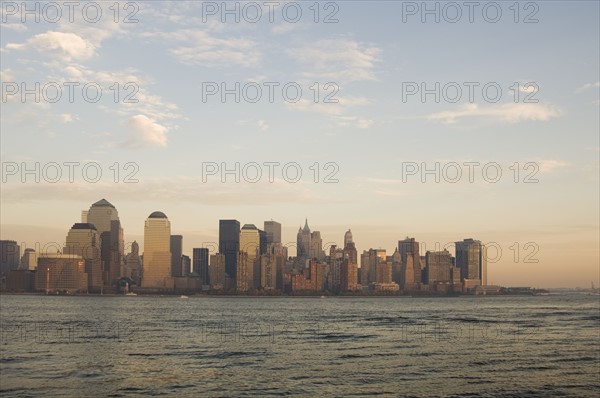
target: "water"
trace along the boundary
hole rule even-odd
[[[600,305],[598,296],[577,295],[521,297],[391,298],[315,298],[133,297],[55,297],[3,295],[0,301],[1,317],[0,394],[4,397],[163,396],[332,396],[343,397],[377,395],[387,396],[524,397],[597,397],[600,390]]]

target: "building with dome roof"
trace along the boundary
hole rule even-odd
[[[171,231],[171,227],[170,222],[165,214],[159,211],[155,211],[149,215],[145,222],[144,233],[143,272],[142,285],[143,288],[156,289],[173,289],[173,279],[171,275],[171,253],[170,249]]]

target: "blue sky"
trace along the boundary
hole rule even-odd
[[[272,218],[284,224],[284,241],[295,241],[295,231],[307,216],[312,229],[321,229],[324,241],[340,243],[346,228],[352,228],[359,251],[376,246],[392,251],[396,241],[409,235],[429,245],[471,237],[501,243],[503,258],[490,269],[491,279],[504,284],[585,286],[598,277],[599,35],[599,2],[590,1],[519,2],[519,23],[515,23],[511,2],[498,2],[503,15],[497,23],[486,22],[480,10],[491,2],[481,2],[470,24],[465,6],[459,23],[421,21],[420,15],[402,15],[411,2],[365,1],[320,2],[320,18],[337,8],[337,23],[314,23],[311,2],[297,2],[303,13],[298,23],[289,23],[282,18],[283,1],[274,10],[275,22],[269,23],[266,5],[260,23],[220,21],[220,15],[204,15],[202,2],[137,2],[136,24],[121,22],[128,10],[121,10],[118,23],[113,22],[112,2],[103,2],[103,19],[91,24],[76,13],[73,24],[63,17],[59,23],[35,22],[30,15],[25,23],[3,3],[0,45],[3,91],[8,83],[98,83],[104,90],[99,103],[88,103],[77,93],[74,102],[20,101],[19,95],[9,96],[1,103],[1,154],[3,164],[63,162],[97,162],[104,172],[101,181],[91,184],[76,173],[74,183],[63,178],[57,183],[20,181],[20,174],[7,176],[1,191],[2,238],[34,243],[63,239],[70,225],[78,220],[80,211],[103,196],[117,206],[128,240],[141,240],[144,219],[154,210],[163,210],[170,218],[174,232],[183,234],[185,251],[216,238],[219,218],[233,218],[259,225]],[[293,185],[276,173],[276,182],[221,182],[215,175],[202,182],[202,163],[298,162],[304,177]],[[474,162],[499,164],[504,174],[498,183],[487,183],[479,173],[472,184],[464,177],[457,183],[420,181],[418,174],[403,182],[402,162],[436,164]],[[300,102],[288,104],[277,90],[272,104],[264,98],[257,103],[222,101],[216,95],[203,102],[203,83],[245,84],[252,82],[298,83],[304,90]],[[504,92],[497,104],[486,102],[478,88],[471,104],[465,97],[456,103],[412,96],[402,101],[403,82],[427,85],[472,82],[497,84]],[[337,184],[313,183],[310,168],[316,162],[338,164]],[[514,261],[509,245],[535,242],[539,247],[537,265]],[[138,86],[137,104],[114,103],[109,87],[116,82]],[[136,184],[112,183],[111,164],[137,163]],[[536,163],[538,184],[513,183],[511,164]],[[312,103],[311,84],[335,83],[339,103]],[[536,83],[538,103],[515,103],[510,87],[515,83]],[[538,23],[523,23],[524,16],[534,10]],[[566,279],[559,270],[567,264],[573,270]]]

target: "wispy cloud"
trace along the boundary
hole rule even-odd
[[[476,104],[468,104],[461,106],[458,110],[438,112],[425,116],[426,119],[434,121],[441,121],[448,124],[455,123],[463,119],[472,118],[488,118],[509,123],[515,123],[525,121],[545,121],[559,116],[563,113],[557,108],[549,105],[521,103],[508,103],[510,104],[492,105],[482,107]]]
[[[588,83],[576,89],[576,93],[580,93],[587,90],[595,88],[600,88],[600,81],[593,83]]]
[[[341,83],[355,81],[376,80],[374,68],[379,61],[381,50],[377,47],[347,39],[324,39],[311,44],[287,49],[288,56],[309,68],[302,73],[308,78]]]
[[[247,67],[258,66],[261,59],[261,53],[256,42],[247,38],[241,37],[235,37],[219,38],[205,30],[195,29],[181,29],[170,32],[147,32],[141,35],[147,38],[157,38],[162,40],[171,46],[170,52],[181,62],[187,64],[209,67],[240,66]]]
[[[96,48],[93,44],[82,37],[74,33],[67,33],[55,31],[49,31],[31,37],[25,43],[8,43],[6,46],[7,49],[22,50],[33,48],[39,52],[50,52],[64,61],[81,60],[88,59],[95,55]]]
[[[539,168],[540,172],[547,173],[554,171],[557,169],[564,167],[568,165],[568,163],[563,161],[557,160],[547,159],[545,160],[537,160],[536,162]]]

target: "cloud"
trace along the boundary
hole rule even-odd
[[[4,82],[13,82],[14,80],[14,76],[11,70],[12,69],[3,69],[5,70],[0,70],[0,80]]]
[[[8,49],[23,50],[31,47],[40,52],[53,51],[58,52],[59,57],[66,61],[77,60],[83,60],[88,59],[95,55],[95,46],[90,42],[75,33],[68,33],[53,31],[49,31],[44,33],[36,35],[30,38],[24,43],[20,44],[14,43],[9,43],[5,46]]]
[[[301,99],[294,103],[286,102],[286,106],[291,109],[333,115],[338,116],[342,115],[349,110],[349,108],[368,105],[371,101],[367,98],[363,97],[347,96],[339,96],[336,94],[330,99],[338,101],[329,103],[321,102],[315,103],[314,101],[306,99]]]
[[[577,88],[576,92],[579,93],[580,93],[589,89],[596,88],[600,88],[600,81],[593,83],[588,83],[578,88]]]
[[[303,72],[304,76],[311,78],[325,79],[337,82],[348,82],[355,81],[376,80],[374,72],[375,65],[379,61],[380,49],[376,47],[370,46],[354,41],[346,39],[324,39],[310,44],[288,49],[287,54],[293,59],[310,67],[310,70]]]
[[[168,128],[160,124],[144,115],[136,115],[128,119],[129,126],[135,130],[137,134],[132,140],[128,141],[125,145],[131,147],[139,147],[146,146],[163,147],[167,147],[167,136]]]
[[[265,131],[269,129],[269,127],[268,123],[264,120],[258,120],[257,124],[260,130]]]
[[[83,76],[83,72],[79,69],[71,65],[69,66],[68,66],[63,70],[70,76],[68,77],[76,78],[80,78]]]
[[[568,165],[568,163],[563,161],[557,160],[538,160],[536,162],[539,167],[539,171],[542,172],[551,172],[559,168],[564,167]]]
[[[70,123],[76,120],[78,120],[77,116],[75,116],[71,114],[61,114],[60,117],[62,123]]]
[[[514,123],[524,121],[546,121],[550,119],[561,115],[561,111],[549,105],[517,103],[505,104],[482,107],[476,104],[468,104],[461,106],[459,110],[434,113],[426,116],[426,119],[436,121],[442,121],[449,124],[454,123],[462,119],[477,117],[489,118],[510,123]]]
[[[252,40],[243,37],[233,38],[219,38],[203,30],[195,29],[183,29],[171,32],[145,33],[141,37],[164,39],[168,44],[177,43],[182,43],[183,45],[172,45],[171,53],[181,62],[185,64],[205,66],[208,67],[220,67],[236,65],[246,67],[258,66],[260,62],[261,56],[257,43]]]
[[[369,128],[373,124],[373,120],[369,119],[362,118],[354,116],[337,116],[338,123],[337,124],[342,127],[355,127],[363,129]]]
[[[0,23],[0,28],[12,30],[18,32],[23,32],[28,30],[27,26],[23,23]]]

